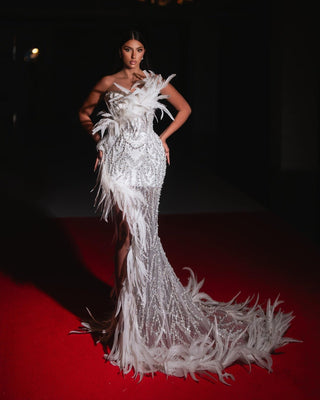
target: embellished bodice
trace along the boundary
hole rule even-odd
[[[110,176],[130,186],[149,186],[158,187],[162,185],[165,172],[165,155],[163,146],[159,136],[153,131],[153,123],[155,116],[155,111],[159,108],[161,119],[166,112],[170,118],[174,119],[170,112],[161,101],[169,97],[160,92],[175,75],[171,75],[165,80],[160,76],[151,71],[143,71],[146,77],[136,82],[130,90],[116,83],[112,84],[119,90],[107,91],[105,95],[105,101],[108,111],[99,113],[101,119],[95,124],[92,133],[100,132],[101,138],[96,148],[103,151],[104,157],[103,161]]]
[[[156,109],[160,109],[162,118],[164,113],[167,113],[171,119],[174,119],[170,112],[161,100],[168,98],[167,94],[163,96],[160,92],[175,75],[173,74],[165,80],[160,76],[151,71],[144,71],[145,78],[136,82],[130,90],[116,83],[112,84],[120,90],[114,91],[107,91],[105,95],[105,101],[109,112],[104,112],[98,113],[101,117],[100,121],[94,126],[92,134],[101,131],[101,138],[103,138],[106,130],[113,124],[124,130],[130,129],[134,127],[135,131],[143,132],[152,129],[152,125]]]

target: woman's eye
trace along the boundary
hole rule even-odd
[[[142,49],[138,49],[138,52],[142,52],[143,50]]]

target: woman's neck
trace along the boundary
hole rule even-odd
[[[125,79],[131,80],[136,79],[136,76],[139,75],[143,75],[143,71],[139,67],[135,69],[123,68],[122,71]]]

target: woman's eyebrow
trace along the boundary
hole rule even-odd
[[[124,47],[126,47],[132,49],[133,49],[133,47],[125,45]],[[143,46],[139,46],[139,47],[136,48],[138,49],[143,49]]]

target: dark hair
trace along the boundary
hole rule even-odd
[[[130,30],[123,31],[120,36],[118,42],[118,46],[116,49],[115,59],[114,66],[114,71],[119,71],[122,67],[122,61],[120,57],[121,47],[122,49],[123,44],[130,40],[136,40],[142,43],[146,51],[143,57],[143,59],[141,63],[141,69],[146,69],[147,70],[151,69],[150,60],[149,47],[147,43],[146,39],[143,34],[139,31],[134,29],[128,29]]]

